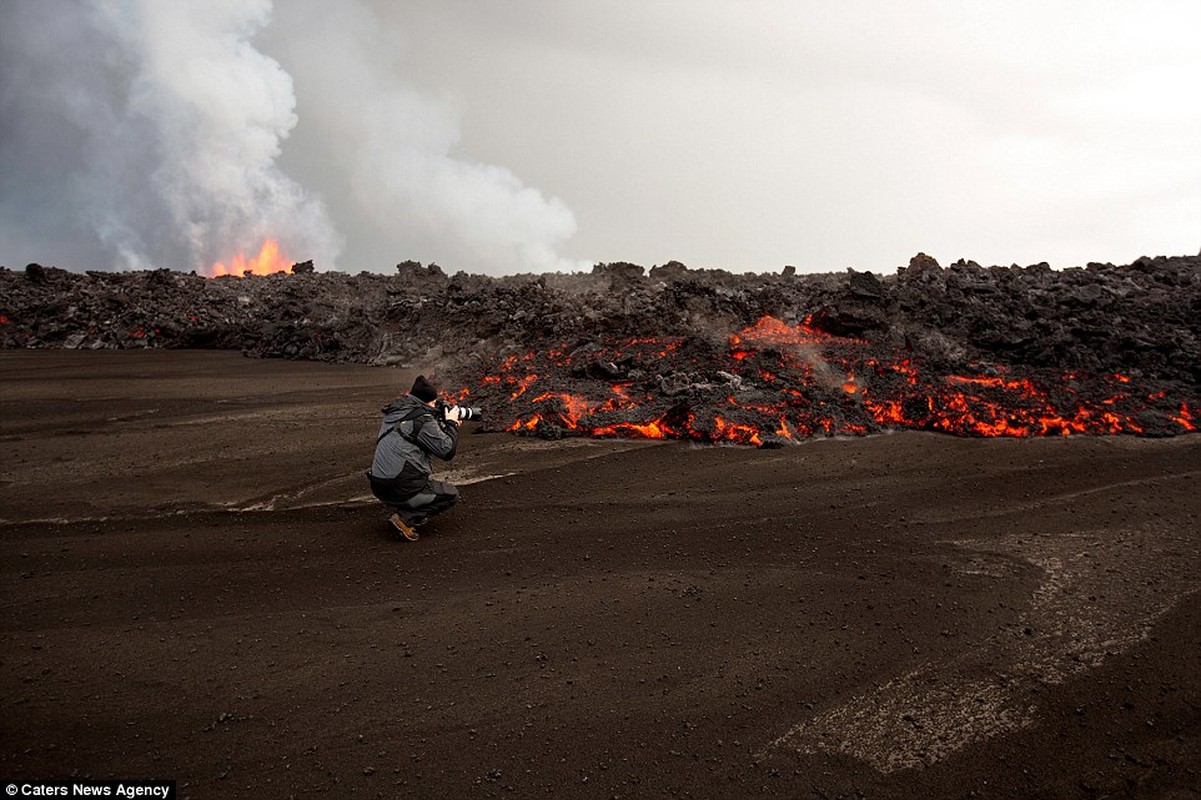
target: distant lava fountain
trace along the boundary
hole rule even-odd
[[[923,365],[892,346],[825,333],[812,315],[794,326],[769,316],[717,343],[696,337],[627,339],[574,346],[556,345],[479,364],[458,399],[484,407],[488,428],[553,437],[576,435],[599,437],[670,438],[767,446],[813,436],[862,435],[896,429],[914,429],[977,437],[1019,437],[1081,434],[1172,435],[1196,430],[1198,399],[1175,383],[1140,384],[1124,374],[1091,375],[1042,369],[1015,374],[1016,367],[978,363],[950,372]]]
[[[280,272],[284,272],[289,269],[291,262],[280,253],[278,242],[273,239],[266,239],[263,244],[257,256],[247,258],[243,253],[239,253],[229,260],[228,265],[224,262],[216,262],[208,270],[208,277],[216,277],[229,275],[241,277],[245,273],[257,275],[265,275]]]

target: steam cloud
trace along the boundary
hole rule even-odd
[[[335,209],[352,212],[338,219],[341,228],[360,228],[357,238],[378,241],[373,258],[391,257],[385,266],[375,263],[351,266],[389,269],[402,258],[439,261],[451,267],[493,274],[582,268],[586,263],[563,260],[555,253],[577,231],[574,215],[558,198],[547,198],[503,167],[473,162],[455,152],[460,140],[459,124],[450,105],[410,84],[397,57],[404,54],[405,33],[381,20],[366,2],[339,3],[334,14],[322,0],[293,0],[280,6],[268,42],[296,79],[303,124],[298,132],[299,148],[318,157],[297,164],[297,170],[314,171],[313,180],[338,199]],[[334,166],[332,174],[318,174],[315,165]]]
[[[378,240],[380,259],[351,267],[386,270],[399,260],[413,256],[486,272],[540,271],[580,266],[560,259],[555,250],[576,231],[573,214],[560,202],[524,185],[508,170],[451,156],[459,136],[457,122],[445,105],[393,79],[380,55],[390,49],[367,5],[289,2],[287,27],[280,35],[279,57],[292,68],[306,121],[299,128],[293,76],[252,41],[273,22],[271,0],[10,0],[0,7],[0,228],[0,262],[40,261],[74,267],[138,269],[163,266],[201,269],[238,252],[254,253],[267,237],[276,238],[287,256],[331,268],[343,245],[335,225]],[[281,169],[281,151],[295,128],[301,135],[289,171],[337,202],[330,208]]]
[[[3,143],[0,160],[7,175],[2,222],[5,240],[23,243],[26,252],[44,244],[52,257],[93,266],[101,258],[128,269],[164,266],[202,268],[239,251],[256,251],[266,237],[278,238],[284,251],[331,262],[339,251],[338,238],[321,203],[274,166],[282,143],[297,122],[291,79],[276,62],[251,46],[249,38],[269,20],[270,2],[231,0],[92,2],[30,0],[5,5],[3,31]],[[16,215],[9,210],[28,196],[37,200]],[[63,248],[62,231],[68,231],[72,240]],[[64,127],[69,130],[46,137],[45,132]],[[29,218],[45,219],[30,230]]]

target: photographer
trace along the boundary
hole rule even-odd
[[[449,509],[459,500],[459,492],[453,484],[431,479],[431,455],[448,461],[454,457],[457,445],[460,409],[438,402],[438,389],[423,375],[417,377],[408,394],[398,398],[382,409],[384,416],[377,439],[372,468],[367,474],[374,496],[395,513],[388,519],[399,535],[412,542],[419,539],[415,527],[434,515]]]

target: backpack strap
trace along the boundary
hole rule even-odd
[[[377,445],[390,434],[395,432],[406,440],[417,445],[417,434],[421,426],[413,426],[410,433],[406,434],[401,428],[402,423],[410,421],[414,421],[426,416],[433,419],[433,415],[428,408],[417,408],[412,410],[396,422],[394,423],[377,438]]]

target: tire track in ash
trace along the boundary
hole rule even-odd
[[[1041,570],[1042,579],[1019,619],[952,660],[927,663],[856,696],[848,702],[800,722],[766,746],[761,757],[781,748],[802,754],[835,753],[852,756],[886,773],[935,763],[970,745],[1037,722],[1042,687],[1058,684],[1147,638],[1157,619],[1201,587],[1197,537],[1156,519],[1134,528],[1092,530],[1085,534],[1013,534],[1001,539],[965,539],[953,541],[965,555],[960,571],[976,574],[1014,574],[1023,560]]]

